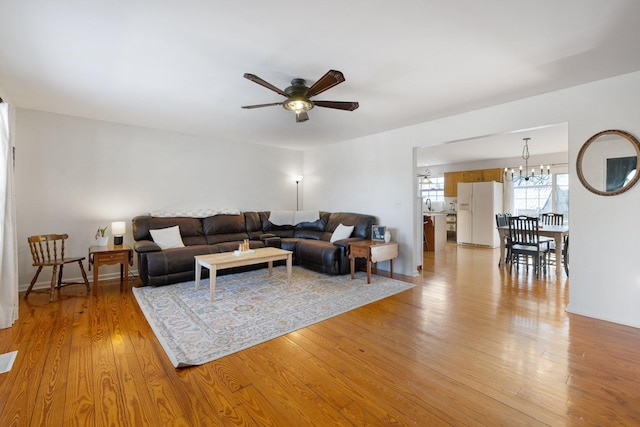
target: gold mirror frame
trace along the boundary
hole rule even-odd
[[[638,167],[638,162],[640,162],[640,143],[634,136],[627,132],[619,130],[606,130],[597,133],[587,140],[581,148],[578,154],[576,166],[578,177],[583,186],[588,190],[593,193],[604,196],[611,196],[620,194],[625,192],[635,185],[640,179],[640,171]],[[584,155],[589,146],[599,138],[607,135],[617,135],[623,137],[631,143],[635,150],[637,158],[636,167],[636,172],[632,179],[627,184],[620,188],[615,190],[609,191],[600,190],[596,188],[590,183],[586,179],[583,173],[582,164]]]

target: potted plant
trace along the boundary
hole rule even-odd
[[[106,227],[99,227],[96,233],[95,237],[98,246],[106,246],[108,243],[108,236],[105,235],[106,229],[107,231],[108,226],[104,226]]]

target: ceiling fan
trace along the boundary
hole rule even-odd
[[[245,73],[244,77],[281,95],[287,98],[285,101],[265,104],[242,106],[242,108],[249,109],[281,105],[287,110],[296,113],[296,122],[303,122],[309,119],[307,112],[315,106],[350,111],[353,111],[359,107],[359,102],[322,101],[310,100],[310,98],[319,94],[345,81],[343,73],[336,70],[330,70],[310,87],[306,87],[306,81],[300,78],[296,78],[291,81],[291,86],[287,87],[284,91],[269,83],[254,74]]]

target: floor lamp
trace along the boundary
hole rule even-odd
[[[304,177],[300,176],[296,176],[294,177],[296,184],[296,211],[300,210],[299,209],[299,183],[302,179]]]

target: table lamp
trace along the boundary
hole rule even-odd
[[[123,221],[120,221],[116,222],[112,222],[111,226],[112,232],[113,237],[114,235],[114,245],[122,245],[123,243],[123,235],[125,234],[126,230],[126,223]]]

